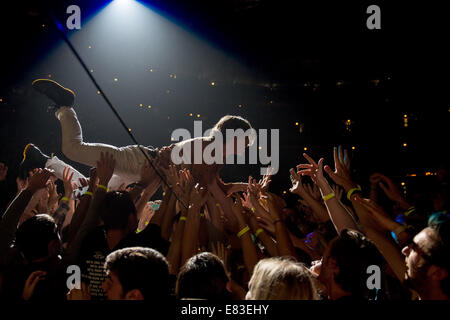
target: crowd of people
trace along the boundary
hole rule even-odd
[[[88,179],[68,165],[62,170],[49,165],[50,157],[27,167],[23,176],[17,178],[17,194],[9,202],[0,222],[0,297],[4,300],[95,300],[202,299],[218,301],[247,300],[446,300],[450,298],[450,217],[448,213],[448,173],[442,173],[428,206],[422,205],[424,199],[407,199],[391,178],[376,172],[370,178],[370,189],[363,190],[351,174],[349,156],[343,147],[334,148],[334,164],[326,165],[324,158],[314,159],[303,153],[305,161],[289,172],[278,172],[291,181],[290,196],[284,197],[271,191],[269,173],[258,180],[248,176],[248,181],[231,184],[223,183],[219,176],[220,166],[202,164],[187,166],[168,162],[171,147],[149,152],[149,163],[139,158],[124,157],[124,149],[83,143],[80,128],[76,140],[66,127],[77,118],[72,108],[73,98],[67,90],[50,83],[37,84],[57,105],[56,115],[63,125],[63,151],[91,165]],[[245,119],[227,116],[221,119],[214,128],[219,131],[238,127],[246,129],[252,126]],[[111,184],[114,175],[126,176],[127,166],[140,168],[136,175],[127,175],[135,183]],[[7,177],[7,167],[0,162],[0,183]],[[163,199],[152,199],[161,187]],[[377,200],[383,195],[391,200],[385,203]],[[36,146],[27,146],[24,157],[30,152]]]

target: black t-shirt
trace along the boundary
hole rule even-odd
[[[167,254],[170,243],[161,237],[161,231],[158,225],[150,223],[145,229],[138,233],[131,233],[126,236],[111,250],[108,245],[106,235],[106,231],[103,226],[96,227],[83,241],[80,252],[80,259],[83,281],[89,283],[90,291],[92,300],[104,300],[106,296],[102,288],[102,285],[106,278],[106,274],[104,270],[104,265],[107,255],[112,252],[119,249],[136,246],[153,248],[164,255]]]

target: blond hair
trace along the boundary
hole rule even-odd
[[[249,283],[249,291],[246,297],[247,300],[318,300],[317,291],[312,279],[312,275],[308,268],[301,263],[297,262],[291,258],[275,257],[260,260],[255,267]]]

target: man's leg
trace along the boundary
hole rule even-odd
[[[123,147],[116,147],[111,145],[99,143],[88,143],[83,141],[82,130],[74,109],[67,107],[60,107],[55,114],[61,124],[62,134],[62,151],[69,159],[90,166],[96,166],[96,162],[100,159],[101,152],[105,153],[107,152],[113,155],[116,161],[116,167],[114,173],[124,178],[125,181],[133,182],[139,178],[140,171],[146,160],[138,146],[134,145]],[[143,147],[146,153],[147,148]]]
[[[59,159],[55,155],[50,157],[46,155],[35,145],[30,143],[25,147],[23,155],[23,159],[20,165],[21,171],[21,175],[24,179],[28,175],[29,171],[31,171],[36,168],[45,168],[53,170],[55,175],[58,179],[63,180],[63,171],[68,166],[73,173],[72,182],[79,186],[80,186],[79,178],[86,178],[73,167]]]
[[[96,143],[87,143],[83,141],[82,130],[74,109],[69,106],[73,105],[75,96],[74,92],[69,89],[65,88],[53,80],[43,79],[38,79],[33,82],[33,87],[39,92],[45,95],[55,103],[57,110],[55,114],[61,124],[62,132],[62,151],[71,160],[90,166],[95,166],[100,157],[101,152],[107,152],[113,155],[116,161],[115,174],[120,176],[124,182],[132,182],[138,179],[142,166],[145,162],[146,158],[138,146],[128,146],[119,148],[111,145]],[[145,152],[150,153],[151,149],[145,148]]]

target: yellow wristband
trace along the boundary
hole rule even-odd
[[[69,201],[71,200],[67,197],[63,197],[62,196],[61,201]]]
[[[104,189],[107,193],[109,190],[110,189],[106,186],[100,184],[96,186],[99,187],[97,188]]]
[[[250,210],[254,213],[256,210],[253,206]]]
[[[204,213],[200,213],[200,217],[204,217],[206,215]]]
[[[93,193],[89,191],[87,191],[83,194],[86,195],[88,195],[92,197],[93,197]]]
[[[410,214],[416,210],[417,209],[413,206],[411,206],[404,214],[405,216],[409,216]]]
[[[256,230],[255,235],[257,238],[264,230],[261,228],[260,228]]]
[[[361,192],[361,190],[362,192],[361,187],[358,186],[358,187],[350,189],[347,194],[347,199],[351,201],[351,196],[356,192]]]
[[[239,233],[237,235],[239,238],[243,236],[244,234],[250,230],[249,226],[244,227],[240,232],[239,230]]]
[[[179,221],[186,221],[187,219],[187,217],[183,216],[182,215],[179,219]]]
[[[326,201],[335,197],[335,194],[333,193],[331,193],[322,197],[323,200]]]

